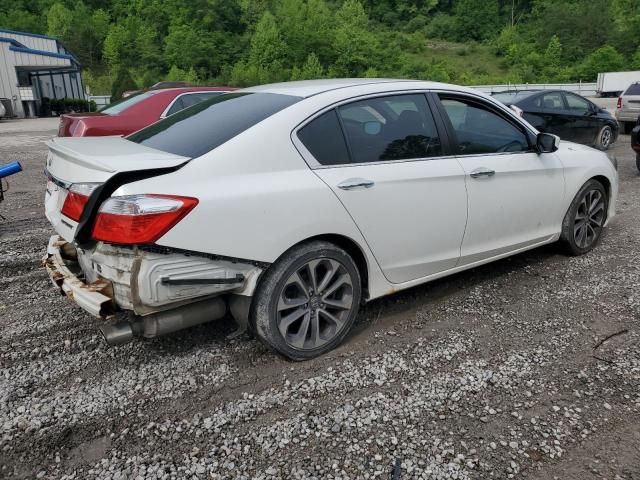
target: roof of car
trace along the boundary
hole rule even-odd
[[[229,87],[213,86],[209,87],[203,86],[189,86],[185,87],[181,87],[159,88],[154,88],[145,91],[150,93],[173,92],[210,91],[231,91],[237,88]]]
[[[296,96],[305,98],[329,91],[345,88],[384,83],[391,84],[409,83],[420,84],[420,88],[438,88],[453,89],[461,91],[472,91],[468,88],[434,82],[405,79],[358,78],[345,78],[341,79],[333,79],[311,80],[284,82],[250,87],[242,90],[248,92],[255,92],[272,93]]]

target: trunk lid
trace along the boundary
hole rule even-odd
[[[102,113],[96,112],[87,112],[83,113],[65,114],[60,116],[58,132],[58,137],[72,137],[79,123],[83,120],[92,117],[102,117],[107,115]]]
[[[66,241],[73,241],[78,226],[77,222],[62,214],[62,209],[70,188],[75,184],[88,184],[101,185],[117,174],[128,172],[140,172],[164,168],[177,167],[187,162],[189,158],[161,151],[132,142],[120,137],[81,137],[77,138],[63,137],[50,140],[47,144],[49,151],[46,163],[47,185],[45,196],[45,214],[56,230]]]

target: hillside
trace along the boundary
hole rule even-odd
[[[465,84],[519,82],[593,81],[599,71],[640,68],[640,2],[633,0],[373,0],[18,0],[0,3],[0,28],[58,36],[84,65],[86,82],[94,93],[119,95],[123,90],[147,87],[162,79],[241,86],[294,79],[345,76],[377,76],[426,78]]]

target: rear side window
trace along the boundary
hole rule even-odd
[[[528,151],[530,147],[527,137],[523,131],[504,118],[477,102],[463,98],[451,98],[441,95],[441,102],[455,132],[458,150],[458,154],[462,155]]]
[[[351,163],[363,163],[393,160],[424,158],[442,155],[442,147],[436,127],[424,94],[411,94],[371,98],[341,106],[337,109],[351,155]]]
[[[319,163],[323,165],[338,165],[350,163],[349,155],[343,134],[335,110],[330,110],[315,119],[298,131],[297,135],[300,140]]]
[[[640,96],[640,83],[636,83],[629,86],[629,88],[625,91],[624,95],[636,95]]]
[[[301,97],[268,93],[239,92],[219,95],[182,110],[127,137],[128,140],[159,150],[191,158],[198,157],[212,150],[265,119],[299,101]]]

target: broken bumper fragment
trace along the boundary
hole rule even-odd
[[[77,263],[77,257],[75,248],[59,236],[55,235],[50,238],[47,250],[47,254],[43,260],[44,264],[52,282],[61,289],[61,292],[71,299],[87,312],[98,318],[108,318],[112,316],[115,310],[115,304],[113,300],[113,294],[110,283],[102,278],[88,284],[77,276],[82,274]]]

